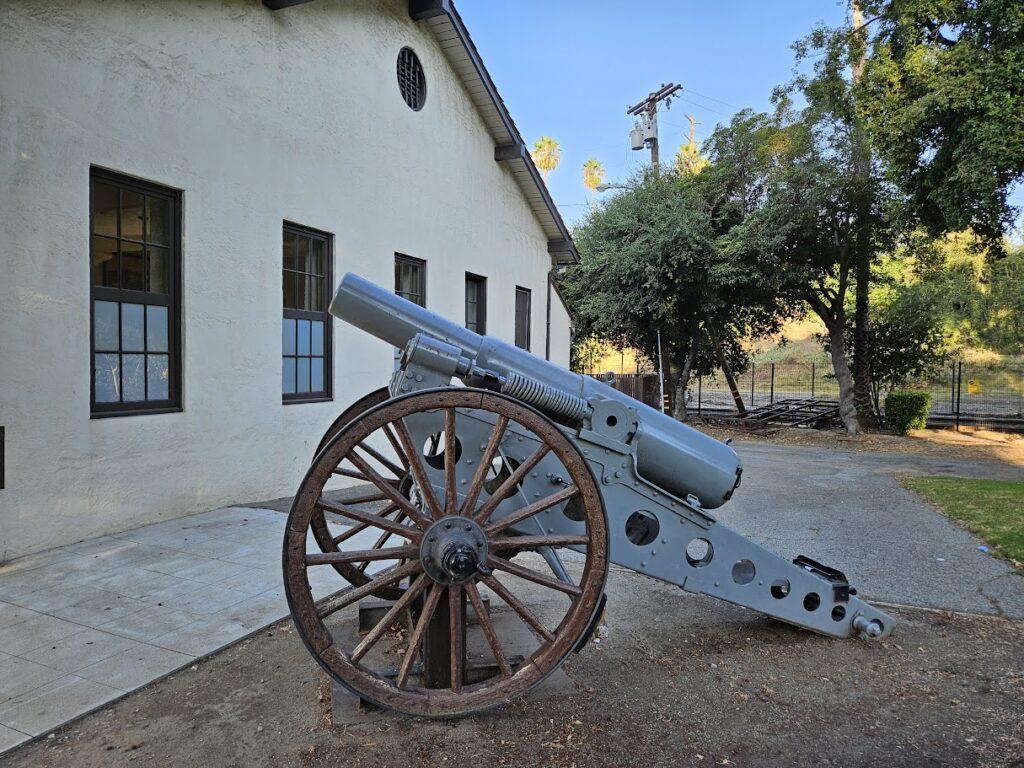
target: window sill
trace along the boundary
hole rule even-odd
[[[142,416],[157,415],[183,412],[183,408],[178,405],[173,407],[167,407],[151,409],[137,409],[117,410],[94,412],[90,412],[90,419],[99,419],[114,418],[134,416]]]
[[[281,400],[283,405],[290,405],[315,403],[332,402],[334,398],[331,396],[316,396],[318,397],[302,398],[290,398]]]

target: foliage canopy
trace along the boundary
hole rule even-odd
[[[886,163],[890,174],[908,196],[909,211],[931,234],[971,229],[997,247],[1014,214],[1007,197],[1014,184],[1024,178],[1024,2],[1012,0],[870,0],[863,4],[869,17],[870,51],[858,105],[866,121],[872,142]]]

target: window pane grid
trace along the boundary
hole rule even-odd
[[[515,345],[526,350],[530,349],[530,324],[531,302],[531,290],[517,286],[515,297]]]
[[[426,307],[425,288],[425,262],[396,253],[395,264],[395,294],[420,306]]]
[[[169,289],[167,277],[167,254],[169,243],[169,216],[170,200],[162,196],[141,193],[102,182],[93,182],[94,207],[92,216],[94,284],[114,288],[166,293]]]
[[[92,402],[94,415],[117,415],[177,407],[176,370],[177,299],[172,275],[176,268],[179,244],[174,223],[179,211],[178,194],[154,188],[147,184],[95,169],[90,173],[90,250],[92,294]]]
[[[466,317],[465,324],[468,329],[479,334],[486,334],[486,279],[466,272],[465,285],[465,313]]]
[[[131,403],[169,400],[169,361],[167,315],[167,307],[132,303],[96,301],[94,305],[94,380],[96,401],[104,403]]]
[[[326,312],[328,287],[330,283],[330,257],[329,236],[286,224],[283,235],[282,268],[284,310],[282,336],[282,394],[285,401],[300,401],[330,397],[330,350],[329,333],[331,318]]]

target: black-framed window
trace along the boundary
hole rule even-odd
[[[165,412],[181,409],[181,374],[180,358],[181,192],[100,169],[90,169],[91,413],[93,417]]]
[[[286,222],[283,227],[283,262],[282,392],[283,402],[311,402],[331,399],[332,323],[328,310],[332,276],[332,235],[327,233]]]
[[[515,292],[515,345],[526,350],[530,350],[531,301],[532,297],[531,290],[517,286]]]
[[[400,296],[421,306],[426,308],[426,262],[403,254],[395,253],[395,293]]]
[[[466,273],[465,280],[465,324],[467,329],[482,335],[486,334],[486,278],[472,273]]]

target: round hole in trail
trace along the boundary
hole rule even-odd
[[[618,422],[616,415],[609,415],[606,419],[606,423],[608,427],[615,427]]]
[[[488,495],[493,495],[497,490],[514,471],[520,466],[520,462],[513,458],[499,455],[492,460],[488,473],[488,478],[485,482],[483,487]],[[521,482],[517,487],[521,487]]]
[[[735,583],[741,585],[749,584],[755,578],[756,570],[753,562],[747,559],[736,561],[732,569],[732,578]]]
[[[444,431],[433,434],[428,437],[423,447],[423,456],[428,465],[435,469],[443,470],[445,465],[445,455],[446,448]],[[461,443],[456,436],[454,447],[454,461],[458,461],[462,453]]]
[[[638,510],[630,515],[626,522],[625,527],[626,536],[634,545],[643,546],[649,544],[656,539],[660,528],[660,524],[657,518],[651,513],[645,510]]]
[[[706,566],[712,561],[714,553],[712,544],[707,539],[701,538],[695,538],[688,543],[685,552],[686,559],[689,565],[696,568]]]
[[[803,604],[804,608],[809,612],[817,610],[821,603],[820,595],[815,592],[811,592],[804,596]]]
[[[837,605],[833,607],[831,614],[833,620],[837,622],[841,621],[845,618],[846,614],[846,608],[841,605]]]
[[[776,599],[782,599],[788,596],[791,588],[790,583],[788,579],[778,579],[772,582],[770,589],[772,597]]]

